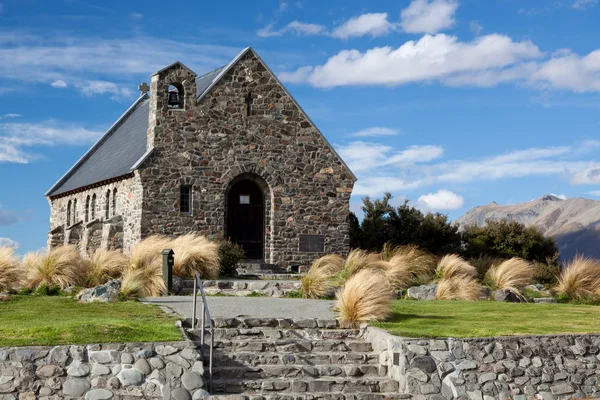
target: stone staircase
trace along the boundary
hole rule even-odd
[[[204,280],[203,285],[206,295],[246,296],[258,293],[258,294],[269,297],[284,297],[290,293],[299,291],[301,284],[299,280],[259,279],[224,279],[220,280]],[[192,294],[194,282],[193,280],[186,280],[181,294]]]
[[[340,329],[336,320],[301,320],[277,319],[234,318],[234,319],[215,319],[214,357],[212,392],[214,400],[297,400],[329,399],[334,400],[360,400],[405,399],[406,395],[398,393],[398,382],[387,377],[387,368],[379,363],[379,355],[373,352],[370,343],[361,339],[361,331],[353,329]],[[199,344],[200,330],[187,329],[190,338]],[[210,337],[207,331],[205,338],[209,344]]]

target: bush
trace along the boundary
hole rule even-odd
[[[202,279],[218,279],[220,270],[219,245],[202,235],[195,233],[189,233],[180,236],[171,241],[169,245],[175,253],[174,259],[173,274],[180,277],[193,277],[197,271]]]
[[[531,284],[533,276],[533,268],[531,264],[525,260],[518,258],[512,258],[492,267],[488,271],[486,275],[485,280],[489,287],[493,290],[507,290],[518,296],[521,296],[521,292],[524,287]]]
[[[27,286],[31,288],[37,288],[44,284],[49,287],[58,286],[63,289],[69,286],[78,285],[84,283],[87,273],[87,266],[76,247],[72,246],[62,246],[45,253],[29,253],[24,256],[22,262],[22,267],[27,276]]]
[[[129,261],[128,257],[123,254],[120,250],[112,250],[98,249],[88,257],[84,262],[88,264],[86,268],[87,272],[86,285],[89,287],[100,285],[105,283],[112,279],[119,278],[125,271],[128,265]]]
[[[562,271],[558,279],[558,284],[555,288],[556,292],[563,298],[571,300],[582,300],[599,296],[600,294],[600,261],[580,256],[576,256]]]
[[[236,269],[237,264],[245,258],[245,252],[241,246],[228,240],[226,241],[222,240],[219,244],[218,250],[220,261],[220,277],[231,277],[235,276],[237,272]]]
[[[170,243],[169,239],[163,236],[150,236],[131,247],[130,264],[123,275],[120,293],[125,298],[131,298],[149,296],[159,296],[166,293],[166,285],[162,276],[162,250],[169,247]]]
[[[56,296],[60,295],[61,291],[61,287],[57,285],[53,285],[49,286],[45,283],[43,283],[33,292],[36,294],[43,296]]]
[[[533,277],[532,279],[533,283],[538,283],[546,285],[554,285],[558,282],[558,278],[561,271],[560,266],[551,260],[547,260],[547,262],[533,262]]]
[[[312,264],[309,270],[301,279],[301,291],[304,298],[322,298],[328,295],[333,287],[332,280],[343,268],[344,262],[344,258],[338,255],[332,255],[323,256],[315,260]]]
[[[456,254],[449,254],[442,257],[437,266],[435,273],[435,278],[437,281],[447,279],[458,277],[465,277],[473,279],[477,274],[476,269],[461,257]]]
[[[478,300],[481,294],[481,286],[473,277],[466,275],[457,275],[445,278],[438,282],[436,292],[436,300],[454,300],[473,301]]]
[[[339,315],[340,323],[346,327],[357,327],[361,322],[377,321],[381,321],[387,318],[391,312],[391,304],[393,297],[393,291],[386,281],[385,275],[375,270],[363,269],[350,277],[336,295],[336,309]]]
[[[14,248],[6,246],[4,247],[0,247],[0,292],[7,291],[11,291],[15,290],[21,286],[22,277],[22,273],[19,267],[18,259],[14,253]]]
[[[523,224],[512,220],[486,220],[485,226],[479,226],[473,225],[465,227],[463,234],[463,242],[464,246],[463,255],[470,258],[475,258],[481,256],[487,256],[507,259],[517,257],[532,261],[544,262],[547,258],[555,257],[558,251],[554,238],[545,237],[539,229],[533,226],[527,227]]]
[[[379,265],[381,260],[379,254],[373,253],[359,249],[353,249],[348,255],[343,264],[342,269],[337,275],[335,279],[338,284],[341,285],[352,276],[362,270],[365,269],[377,268]]]
[[[480,281],[484,281],[486,274],[490,268],[494,265],[500,264],[502,262],[506,260],[504,259],[485,255],[481,255],[475,258],[471,258],[467,261],[470,265],[474,266],[477,272],[477,276]]]

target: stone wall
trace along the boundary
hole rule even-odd
[[[100,246],[106,248],[108,243],[113,243],[112,248],[125,248],[127,250],[140,239],[141,200],[142,192],[139,174],[135,173],[134,177],[61,197],[49,199],[50,205],[50,231],[48,235],[48,245],[49,249],[65,244],[75,244],[84,253],[88,250],[94,250]],[[110,231],[99,226],[114,222],[115,216],[121,216],[119,229],[121,233],[118,247],[114,245],[115,240],[107,237],[99,237],[100,231]],[[88,197],[92,198],[96,194],[96,200],[94,210],[88,210],[88,221],[85,221],[86,213],[86,202]],[[110,202],[109,215],[106,216],[107,194],[110,190]],[[67,226],[67,206],[71,202],[70,222]],[[117,190],[116,203],[116,212],[113,207],[113,194],[115,189]],[[74,215],[72,204],[77,199],[77,206]]]
[[[513,399],[517,400],[540,399],[546,400],[580,398],[587,396],[600,397],[600,335],[576,335],[451,339],[413,339],[396,337],[378,328],[368,327],[365,338],[372,343],[375,351],[381,351],[381,363],[388,366],[389,375],[400,382],[400,391],[412,395],[412,399],[431,399],[442,400],[459,399],[472,400]]]
[[[205,392],[204,369],[199,355],[192,342],[174,342],[172,343],[141,343],[19,348],[0,348],[0,400],[31,399],[57,400],[62,398],[109,399],[130,398],[163,399],[201,399],[209,394]]]
[[[299,251],[299,235],[325,235],[325,253],[347,253],[349,245],[348,225],[349,201],[354,181],[352,174],[328,145],[316,128],[252,51],[248,51],[197,105],[195,98],[195,74],[180,65],[176,65],[152,77],[148,145],[154,152],[140,170],[143,187],[142,237],[157,233],[174,236],[195,230],[216,237],[224,236],[227,188],[239,176],[255,177],[257,183],[265,182],[263,190],[266,198],[264,249],[265,261],[286,266],[292,262],[307,264],[323,253],[303,253]],[[185,105],[183,109],[168,109],[166,103],[168,86],[180,82],[185,92]],[[179,191],[181,185],[192,185],[192,213],[179,214]],[[250,92],[254,96],[251,115],[247,115],[245,99]]]

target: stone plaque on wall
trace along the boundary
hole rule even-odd
[[[325,235],[299,235],[299,252],[324,252],[325,240]]]

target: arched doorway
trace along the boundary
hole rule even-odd
[[[242,179],[232,185],[227,195],[226,232],[227,237],[233,242],[238,244],[244,249],[247,259],[256,260],[263,260],[264,252],[265,199],[262,191],[258,184],[249,179]]]

